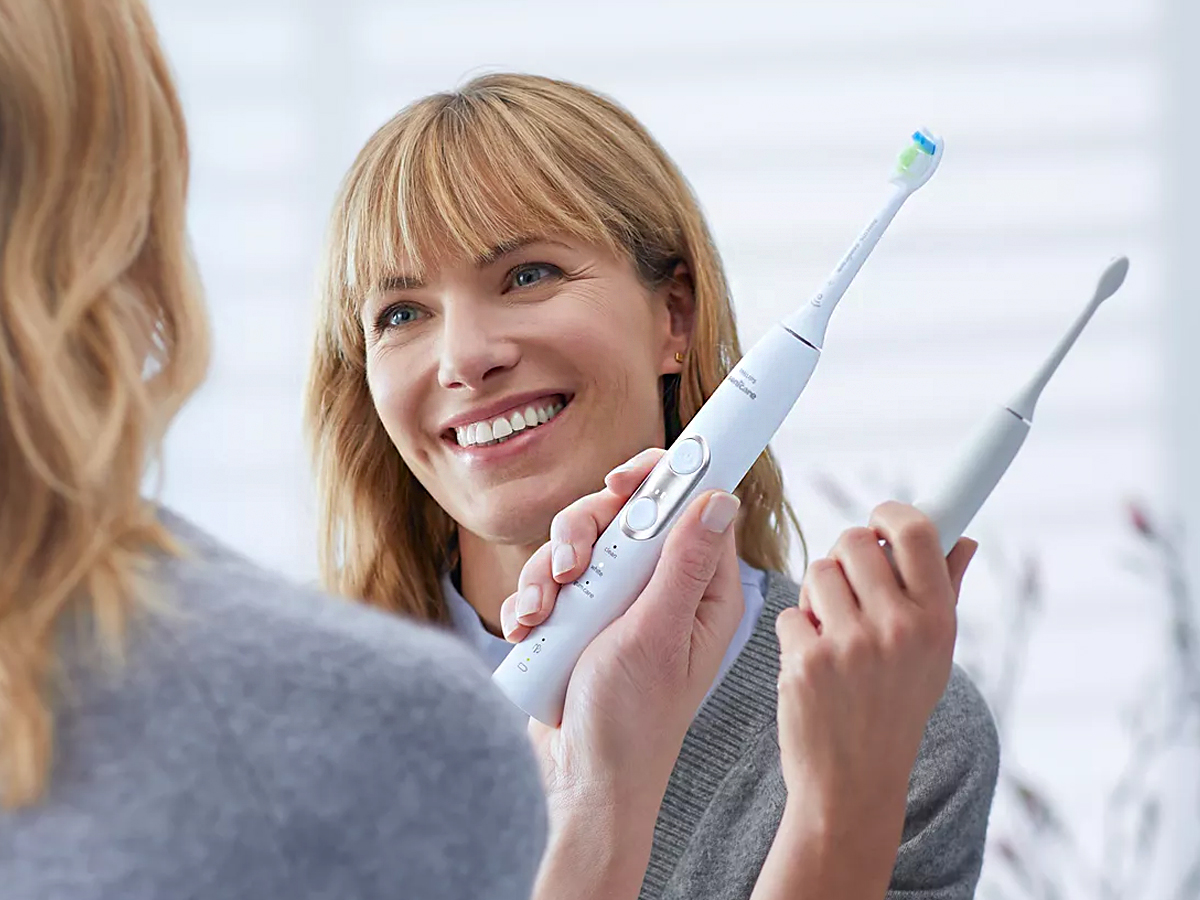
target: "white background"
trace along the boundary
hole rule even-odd
[[[1120,562],[1133,545],[1123,504],[1136,497],[1158,512],[1185,511],[1176,482],[1196,433],[1166,426],[1194,408],[1191,319],[1167,299],[1183,290],[1186,244],[1168,220],[1189,169],[1171,149],[1185,68],[1193,68],[1178,30],[1186,0],[839,0],[572,4],[467,0],[399,4],[361,0],[152,0],[183,94],[193,146],[192,231],[212,310],[216,348],[211,380],[183,413],[168,440],[164,497],[170,504],[262,562],[301,580],[315,577],[313,502],[299,424],[318,248],[337,181],[374,128],[411,100],[494,68],[530,71],[578,80],[619,100],[646,124],[681,166],[704,206],[730,274],[744,345],[816,287],[874,210],[894,155],[917,125],[946,137],[946,158],[936,177],[906,206],[837,311],[817,375],[774,443],[813,551],[823,554],[846,523],[813,486],[825,475],[875,503],[900,486],[929,484],[975,419],[1015,388],[1079,310],[1109,257],[1127,253],[1133,264],[1126,286],[1097,317],[1048,390],[1023,453],[972,529],[990,547],[964,589],[963,618],[977,632],[996,628],[1008,585],[1000,559],[1036,558],[1044,593],[1005,737],[1005,763],[1024,771],[1063,810],[1086,858],[1100,857],[1104,800],[1128,749],[1118,713],[1162,653],[1162,597]]]

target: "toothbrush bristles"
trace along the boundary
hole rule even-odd
[[[918,130],[913,134],[912,138],[919,149],[929,155],[933,155],[936,150],[936,143],[922,131]]]

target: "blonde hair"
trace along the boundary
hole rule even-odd
[[[364,299],[401,267],[419,277],[446,256],[477,257],[507,242],[550,233],[567,234],[629,258],[644,283],[655,287],[671,277],[678,261],[687,264],[696,301],[693,331],[682,374],[663,378],[665,437],[669,444],[742,356],[721,262],[692,191],[665,152],[626,110],[592,91],[570,83],[530,75],[496,74],[477,78],[457,92],[432,95],[407,107],[370,137],[344,180],[335,206],[327,245],[318,326],[307,396],[307,423],[317,476],[321,523],[320,564],[323,580],[330,590],[423,619],[446,619],[439,578],[452,561],[454,524],[402,462],[375,412],[365,375],[365,341],[359,314]],[[743,504],[737,533],[741,555],[753,566],[783,571],[788,559],[788,524],[799,527],[784,494],[780,470],[768,450],[758,460],[737,490]]]
[[[52,687],[57,670],[56,635],[69,611],[82,613],[109,648],[119,653],[120,636],[140,594],[140,576],[152,552],[174,548],[139,489],[170,418],[202,379],[207,361],[207,324],[185,237],[187,146],[182,112],[147,9],[140,0],[0,0],[0,785],[4,806],[35,803],[48,785],[53,747]]]

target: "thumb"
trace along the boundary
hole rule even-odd
[[[966,570],[978,547],[978,543],[970,538],[960,538],[947,557],[947,564],[951,582],[957,603],[958,597]]]
[[[689,639],[699,605],[718,568],[726,535],[735,520],[740,504],[736,496],[720,491],[711,491],[694,500],[678,519],[666,541],[661,555],[649,583],[630,609],[640,628],[665,638],[677,637],[685,642]]]

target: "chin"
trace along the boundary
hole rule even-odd
[[[506,491],[503,487],[492,490],[492,496],[482,509],[478,506],[472,508],[469,515],[458,519],[460,525],[488,542],[509,545],[540,545],[548,539],[550,525],[554,516],[564,508],[594,489],[561,484],[555,487],[548,487],[546,477],[542,476],[533,484],[521,484],[519,490]],[[602,476],[597,483],[603,485]],[[505,487],[518,487],[517,483]]]
[[[540,545],[547,539],[550,523],[557,509],[549,509],[547,504],[505,504],[490,505],[483,509],[476,507],[469,514],[458,519],[460,525],[488,543],[506,545]]]

